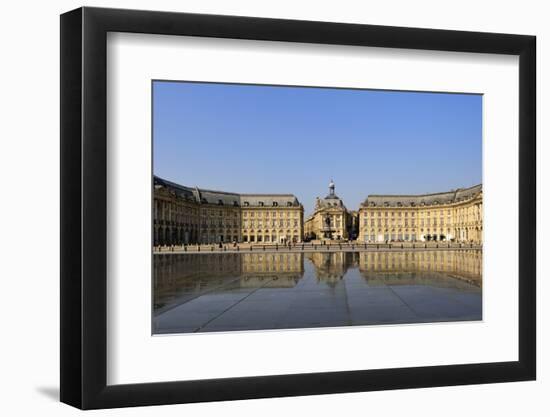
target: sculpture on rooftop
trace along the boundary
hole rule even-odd
[[[329,195],[330,197],[334,197],[335,195],[335,185],[332,179],[331,178],[329,185]]]

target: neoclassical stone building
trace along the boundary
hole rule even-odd
[[[243,242],[262,243],[278,243],[301,242],[303,234],[303,207],[295,196],[290,194],[283,194],[279,195],[273,194],[241,194],[241,219],[242,223],[241,232]]]
[[[361,205],[359,211],[359,240],[363,242],[410,241],[451,241],[481,244],[483,239],[483,212],[482,189],[481,184],[468,188],[463,188],[439,193],[419,195],[369,195]]]
[[[317,197],[313,214],[306,219],[304,227],[305,229],[305,237],[309,239],[322,240],[337,240],[350,238],[350,230],[353,222],[352,217],[345,206],[343,202],[335,193],[335,183],[331,180],[329,187],[329,194],[323,199]]]
[[[258,243],[278,243],[301,242],[303,238],[322,240],[356,239],[362,242],[437,241],[449,241],[481,244],[483,239],[483,206],[481,185],[438,193],[419,195],[369,195],[357,211],[348,211],[342,200],[335,193],[335,183],[330,181],[328,194],[324,199],[317,198],[313,214],[304,221],[303,207],[293,194],[242,194],[189,187],[177,184],[155,176],[153,213],[154,245],[192,243],[245,242]]]
[[[162,245],[196,243],[241,242],[257,242],[276,243],[301,242],[303,234],[303,207],[293,194],[242,194],[189,187],[174,183],[155,176],[154,181],[153,224],[154,245]]]

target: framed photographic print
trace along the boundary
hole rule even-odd
[[[536,376],[535,257],[536,235],[535,154],[535,37],[529,36],[228,16],[90,8],[80,8],[61,17],[61,401],[85,409],[531,380]]]

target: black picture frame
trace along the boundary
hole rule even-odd
[[[82,409],[90,409],[336,393],[534,380],[536,376],[536,118],[536,38],[532,36],[335,23],[228,16],[95,8],[84,7],[61,15],[61,294],[60,318],[61,322],[61,401]],[[345,45],[518,55],[519,62],[519,361],[505,362],[265,376],[107,386],[107,304],[106,266],[107,256],[107,180],[106,41],[108,32],[122,32]]]

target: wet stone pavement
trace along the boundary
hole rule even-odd
[[[441,251],[378,253],[345,252],[325,253],[201,254],[154,255],[154,287],[153,330],[155,334],[324,327],[482,320],[481,250],[462,250],[458,251]]]

